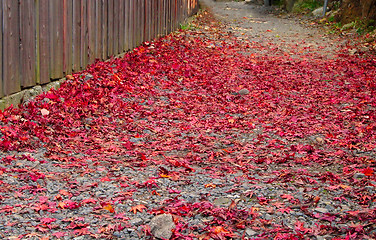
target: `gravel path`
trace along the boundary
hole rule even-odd
[[[176,32],[157,41],[147,43],[121,58],[94,64],[84,71],[68,77],[59,90],[51,90],[17,109],[8,109],[0,114],[1,125],[0,196],[0,238],[6,239],[238,239],[376,239],[376,201],[375,150],[376,138],[375,59],[368,55],[356,53],[343,46],[344,40],[333,41],[314,28],[307,28],[294,20],[273,17],[262,7],[241,2],[215,2],[203,0],[209,11],[202,11],[192,23],[191,29]]]

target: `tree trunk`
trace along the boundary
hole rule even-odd
[[[367,21],[376,21],[376,0],[343,0],[340,9],[341,9],[337,20],[345,24],[353,21],[359,19]]]

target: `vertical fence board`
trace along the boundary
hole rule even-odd
[[[102,42],[103,46],[102,53],[102,59],[106,59],[108,56],[108,1],[104,0],[102,0],[102,5],[103,3],[102,10]]]
[[[95,21],[95,26],[96,30],[95,33],[95,50],[94,52],[95,58],[102,59],[103,39],[102,35],[103,33],[102,21],[103,17],[103,5],[101,0],[95,0],[95,16],[96,14]]]
[[[157,0],[152,0],[151,13],[151,17],[152,15],[151,19],[152,23],[151,24],[151,39],[155,39],[156,37],[156,21],[157,23],[156,18],[157,20],[155,12],[157,9]]]
[[[161,33],[161,29],[162,15],[161,15],[163,3],[166,0],[158,0],[158,5],[157,10],[158,8],[157,17],[157,23],[156,21],[157,26],[157,30],[156,35],[157,33],[156,37],[158,38],[159,37]]]
[[[37,49],[38,47],[37,56],[38,61],[37,63],[38,67],[37,68],[37,82],[40,84],[45,84],[50,82],[50,69],[49,65],[50,63],[50,59],[49,55],[50,53],[49,22],[49,4],[50,4],[49,0],[38,0],[38,12],[37,16],[39,23],[38,33],[37,38]]]
[[[73,38],[72,45],[72,51],[73,55],[72,60],[72,65],[73,71],[77,71],[81,69],[81,1],[73,0],[73,17],[72,36],[72,40]]]
[[[128,0],[130,1],[129,16],[129,35],[130,33],[129,39],[130,49],[133,49],[135,46],[134,41],[135,43],[135,39],[134,28],[135,22],[134,17],[135,13],[134,8],[135,10],[135,1],[133,0]]]
[[[124,0],[124,51],[126,51],[130,49],[129,46],[129,13],[129,0]]]
[[[114,1],[112,0],[108,0],[108,11],[107,15],[108,19],[108,33],[107,31],[108,41],[107,43],[108,47],[108,51],[107,56],[111,56],[113,55],[114,47],[114,10],[113,5],[114,7]]]
[[[62,13],[63,5],[63,1],[57,0],[50,0],[50,12],[49,16],[50,32],[50,79],[56,79],[61,78],[63,75],[63,20],[62,22],[63,16],[63,11]]]
[[[123,0],[119,0],[118,2],[119,6],[118,7],[119,11],[119,15],[118,19],[119,24],[118,28],[119,28],[119,37],[118,53],[120,53],[124,51],[125,46],[124,33],[125,29],[124,24],[125,21],[124,16],[125,15],[124,11],[124,7],[125,1]]]
[[[19,18],[20,24],[20,66],[22,70],[20,75],[21,79],[21,87],[28,87],[32,86],[36,84],[36,49],[35,40],[36,36],[35,25],[35,6],[34,1],[26,0],[20,2],[20,20]]]
[[[172,27],[171,31],[174,31],[176,26],[175,24],[177,9],[177,0],[173,0],[172,14],[171,19]]]
[[[0,3],[0,52],[3,53],[2,47],[3,45],[3,3]],[[3,74],[3,60],[1,56],[0,58],[0,97],[2,97],[4,96],[3,89],[3,79],[4,81]]]
[[[63,37],[64,35],[63,41],[64,51],[63,62],[64,74],[68,74],[72,73],[73,67],[73,43],[73,0],[64,0],[63,4],[64,4],[63,18],[64,20],[64,30]]]
[[[81,0],[81,14],[80,12],[81,20],[81,45],[80,43],[81,51],[80,49],[81,57],[80,56],[81,63],[81,68],[83,69],[87,66],[88,62],[88,34],[87,7],[87,0]],[[88,0],[90,1],[92,0]]]
[[[149,11],[148,13],[150,3],[147,2],[149,1],[143,0],[144,8],[143,13],[144,11],[144,39],[142,40],[147,41],[149,41],[149,21],[148,16],[149,18]]]
[[[138,0],[140,1],[139,3],[140,9],[139,13],[140,17],[140,29],[139,27],[140,35],[140,45],[143,41],[144,43],[145,37],[145,10],[144,12],[145,7],[144,0]]]
[[[164,31],[170,32],[171,26],[170,28],[170,23],[171,7],[171,1],[168,1],[164,0],[165,4],[164,8],[163,9],[164,28],[163,32]]]
[[[4,64],[3,69],[4,83],[3,87],[5,96],[16,92],[20,90],[20,75],[19,52],[19,44],[14,44],[19,42],[19,27],[18,16],[19,14],[18,1],[10,0],[3,0],[3,23],[4,27],[3,32],[4,36],[3,41],[3,62]]]
[[[136,47],[138,44],[138,32],[137,30],[139,26],[138,19],[138,0],[133,0],[134,4],[134,6],[133,13],[134,11],[133,18],[133,29],[132,33],[134,37],[133,40],[133,47]]]
[[[94,63],[95,59],[95,47],[96,49],[95,40],[96,34],[95,17],[96,19],[95,12],[95,1],[91,0],[87,1],[87,25],[88,33],[87,31],[88,37],[88,46],[87,50],[88,58],[88,64],[90,64]]]
[[[114,34],[113,41],[114,39],[113,47],[114,47],[112,55],[117,55],[119,52],[119,19],[120,15],[119,8],[120,0],[116,0],[113,4],[114,4],[113,11],[113,36]]]
[[[137,45],[140,45],[142,43],[143,33],[143,18],[143,4],[142,6],[143,0],[138,0],[138,5],[137,3],[138,9],[137,8],[138,21],[138,28],[137,26],[138,31],[137,32],[138,36],[138,40]]]

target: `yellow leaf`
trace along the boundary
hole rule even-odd
[[[171,176],[169,175],[164,174],[160,174],[160,177],[165,178],[171,178]]]
[[[210,188],[208,187],[212,188],[216,188],[216,185],[212,183],[210,183],[203,186],[206,188]]]
[[[63,202],[59,202],[58,205],[60,208],[64,209],[65,207],[65,203]]]
[[[112,213],[114,213],[115,212],[113,207],[111,207],[113,206],[109,204],[105,206],[104,205],[103,209],[107,210]]]

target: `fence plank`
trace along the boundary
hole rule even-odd
[[[36,42],[37,48],[37,83],[41,84],[45,84],[50,82],[50,66],[49,68],[50,60],[49,56],[50,52],[50,48],[49,41],[50,43],[49,34],[49,4],[50,4],[49,0],[38,0],[37,4],[38,8],[36,17],[39,22],[37,30],[37,38]]]
[[[28,87],[32,86],[36,84],[36,49],[35,40],[36,36],[35,25],[35,5],[33,0],[26,0],[24,1],[20,1],[20,16],[19,20],[20,22],[20,66],[22,70],[20,74],[21,75],[21,87]]]
[[[156,38],[158,38],[161,32],[161,12],[163,1],[166,1],[164,0],[160,1],[158,1],[157,6],[157,14],[156,12],[157,17],[156,26],[157,24],[156,34]]]
[[[173,13],[174,3],[171,1],[166,1],[167,6],[165,7],[165,11],[167,14],[167,16],[165,18],[165,22],[163,23],[164,29],[163,34],[167,34],[165,33],[173,31],[172,19]]]
[[[124,30],[125,28],[124,35],[124,43],[125,41],[124,50],[126,51],[130,49],[129,44],[129,16],[130,2],[129,0],[125,0],[124,17]]]
[[[141,43],[141,35],[142,35],[140,30],[142,29],[141,14],[141,0],[136,0],[136,29],[135,33],[137,37],[136,40],[136,46],[140,45]]]
[[[58,79],[63,77],[63,37],[63,12],[62,13],[63,5],[63,1],[57,0],[50,0],[50,10],[49,14],[50,32],[50,79]]]
[[[108,17],[108,1],[106,0],[102,0],[103,5],[102,12],[102,40],[103,47],[102,52],[102,59],[106,59],[108,56]]]
[[[152,40],[156,37],[154,36],[155,34],[155,14],[156,16],[155,12],[156,8],[155,9],[156,3],[156,1],[155,0],[151,0],[150,3],[151,4],[150,9],[151,9],[150,12],[150,23],[151,21],[150,28],[150,39]]]
[[[145,13],[144,9],[145,7],[144,0],[139,0],[139,20],[140,24],[139,31],[140,40],[139,43],[141,44],[145,39],[145,20]]]
[[[95,17],[96,19],[95,12],[95,1],[91,0],[87,1],[87,24],[88,46],[87,50],[88,60],[88,64],[90,64],[94,63],[95,59],[95,47],[96,49],[95,40],[96,34]]]
[[[81,45],[80,43],[81,51],[80,49],[81,57],[81,68],[83,69],[87,66],[88,62],[88,37],[87,10],[87,0],[81,0],[81,14],[80,12],[81,20]],[[90,1],[92,0],[88,0]]]
[[[73,67],[73,53],[74,55],[73,48],[73,0],[64,0],[63,4],[64,4],[63,18],[64,22],[63,44],[64,48],[63,64],[64,74],[68,74],[72,73]]]
[[[95,16],[96,14],[95,21],[96,30],[95,43],[95,50],[94,52],[95,58],[102,59],[103,41],[103,29],[102,25],[103,13],[103,5],[101,0],[95,0],[96,5],[95,8]]]
[[[5,96],[16,92],[20,90],[20,72],[19,55],[20,57],[19,44],[20,33],[19,30],[19,14],[18,1],[10,0],[3,0],[3,23],[4,27],[3,32],[4,36],[3,41],[3,62],[4,64],[3,69],[4,83],[3,87]]]
[[[72,60],[72,65],[73,71],[79,71],[81,68],[81,1],[73,0],[73,16],[72,37],[72,55],[73,53]]]
[[[114,10],[113,5],[114,7],[114,1],[112,0],[108,0],[108,22],[108,30],[107,34],[108,38],[108,43],[107,41],[108,49],[107,56],[112,56],[114,52]]]
[[[119,13],[119,4],[120,0],[117,0],[113,2],[113,13],[112,11],[113,17],[112,15],[113,23],[113,51],[111,55],[117,55],[119,52]]]
[[[148,21],[148,5],[150,5],[146,2],[148,1],[143,0],[143,6],[144,4],[143,13],[143,19],[144,23],[143,32],[144,37],[143,41],[149,41],[148,36],[149,38],[148,30],[149,30],[148,26],[149,28]]]
[[[125,15],[124,11],[125,5],[125,1],[123,0],[118,0],[119,7],[118,5],[119,13],[119,20],[118,18],[119,26],[119,35],[118,39],[119,39],[118,53],[120,53],[124,51],[125,46],[124,33],[125,29],[124,24],[125,21],[124,16]]]
[[[129,0],[129,12],[128,10],[129,18],[129,45],[130,49],[133,49],[134,47],[134,37],[135,39],[134,32],[134,27],[135,23],[134,18],[134,8],[135,4],[134,0]]]
[[[0,3],[0,52],[3,53],[2,47],[3,45],[3,5],[4,4]],[[0,58],[0,97],[2,97],[4,96],[3,89],[3,81],[4,83],[3,74],[3,60],[1,56]]]

